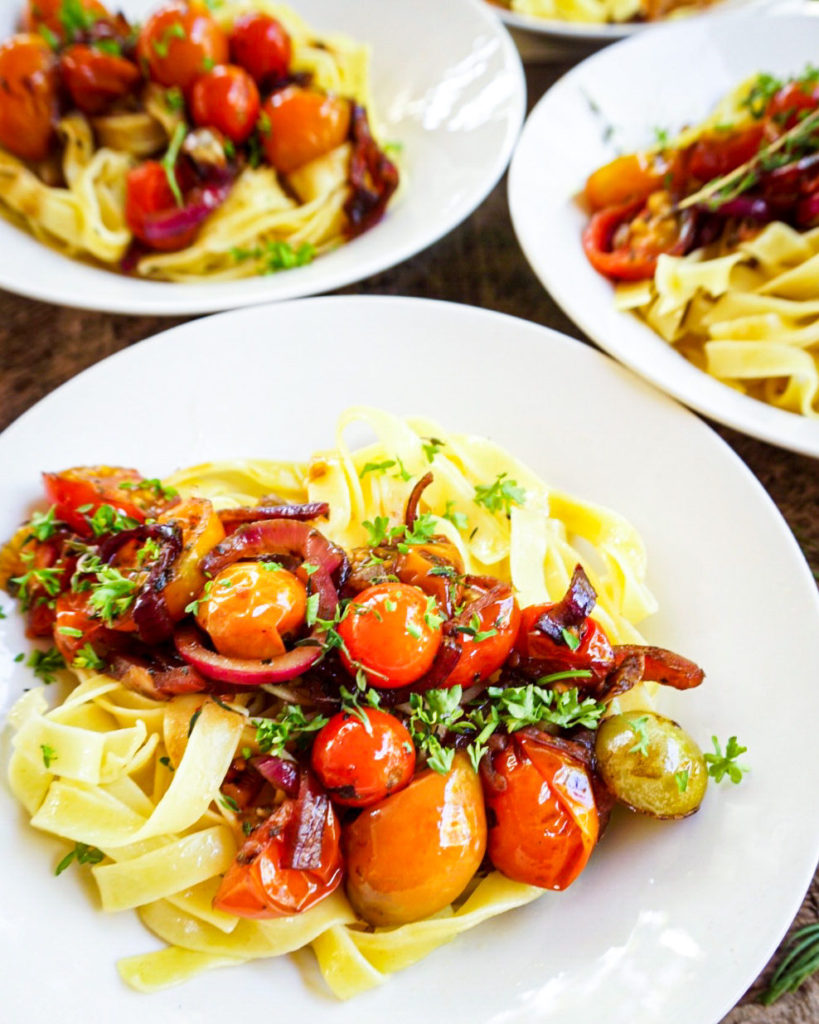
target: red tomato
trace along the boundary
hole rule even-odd
[[[662,187],[664,173],[664,169],[658,166],[654,159],[642,153],[636,153],[619,157],[595,171],[588,178],[585,188],[585,197],[593,211],[640,199],[644,200],[653,192]]]
[[[63,52],[60,58],[60,68],[63,80],[76,106],[85,113],[95,115],[102,113],[112,102],[129,94],[141,80],[141,75],[136,65],[125,58],[107,54],[90,46],[72,45]]]
[[[42,473],[48,501],[56,505],[55,516],[80,535],[87,536],[91,532],[85,517],[104,504],[111,505],[123,514],[140,522],[144,521],[147,512],[162,506],[152,490],[140,488],[143,477],[135,470],[116,467],[98,466],[94,467],[77,467],[57,473]],[[76,510],[89,506],[84,513]]]
[[[296,800],[287,798],[263,825],[254,830],[243,845],[223,879],[214,901],[215,908],[236,916],[252,918],[272,918],[292,915],[309,909],[333,892],[342,879],[342,861],[340,849],[340,826],[332,806],[328,806],[328,817],[322,835],[320,865],[314,869],[297,869],[286,867],[289,845],[288,832],[296,810]]]
[[[786,85],[775,94],[771,100],[766,111],[766,116],[775,120],[782,129],[786,130],[794,126],[801,111],[811,111],[816,109],[819,104],[819,97],[815,89],[812,93],[807,83],[791,82]]]
[[[88,642],[93,642],[94,637],[105,629],[103,621],[92,616],[88,608],[88,594],[68,591],[59,595],[56,600],[55,615],[53,632],[55,645],[64,658],[67,664],[71,665],[78,651]],[[80,636],[63,633],[64,629],[80,631]]]
[[[276,19],[262,13],[249,13],[236,18],[230,37],[230,47],[233,60],[249,72],[252,77],[261,85],[266,82],[274,82],[285,77],[288,73],[292,51],[290,37],[282,26]]]
[[[97,0],[76,0],[69,6],[65,0],[28,0],[23,17],[23,26],[26,31],[38,32],[42,26],[63,41],[88,28],[101,18],[111,17],[109,11]],[[67,35],[66,28],[67,20],[71,30]]]
[[[200,602],[196,616],[200,625],[210,636],[218,652],[229,657],[251,659],[269,659],[285,654],[285,646],[282,637],[294,632],[304,622],[306,607],[306,590],[298,578],[285,570],[270,571],[264,563],[249,561],[236,563],[220,571],[208,586],[208,596]]]
[[[48,155],[57,115],[57,83],[55,58],[49,46],[39,35],[15,35],[0,46],[0,144],[16,156],[26,160],[42,160]]]
[[[706,182],[729,173],[755,156],[763,142],[764,128],[763,124],[754,124],[747,128],[735,132],[715,131],[703,134],[691,148],[688,163],[688,172],[691,177],[702,182]]]
[[[167,87],[177,86],[186,91],[200,75],[227,61],[229,53],[227,38],[218,24],[209,14],[206,5],[195,0],[191,3],[175,2],[158,9],[145,23],[140,33],[137,45],[137,54],[140,62],[152,79]]]
[[[579,644],[574,651],[566,644],[557,643],[544,633],[534,629],[535,624],[540,617],[554,605],[544,604],[526,607],[523,611],[515,647],[522,657],[543,662],[543,673],[571,670],[589,670],[598,678],[604,677],[613,665],[613,651],[605,631],[593,618],[587,618],[578,632]]]
[[[359,716],[342,712],[337,714],[320,730],[313,744],[311,762],[314,771],[334,801],[344,806],[363,807],[374,803],[411,782],[415,765],[415,749],[410,735],[403,723],[393,715],[374,709],[362,709],[361,714],[368,720],[366,726]]]
[[[176,200],[163,165],[156,161],[147,161],[128,172],[126,179],[126,205],[125,210],[126,222],[136,238],[155,250],[174,251],[187,247],[192,243],[200,227],[200,223],[195,223],[163,238],[146,236],[145,226],[154,214],[163,214],[178,208]]]
[[[478,637],[484,633],[492,634],[478,639],[474,633],[457,632],[456,637],[461,647],[461,655],[453,670],[441,685],[448,688],[457,685],[465,688],[487,679],[503,665],[511,651],[518,633],[521,612],[510,588],[503,588],[503,592],[478,612],[479,625],[476,632]],[[474,629],[473,617],[468,606],[460,617],[470,629]]]
[[[352,600],[338,628],[346,649],[341,649],[341,659],[348,671],[355,676],[358,665],[364,668],[372,685],[391,688],[410,684],[421,678],[429,670],[442,640],[441,626],[431,616],[438,612],[435,602],[420,590],[405,584],[391,582],[376,585],[363,591]]]
[[[599,827],[598,816],[589,775],[581,764],[537,737],[516,732],[505,749],[495,754],[492,760],[492,775],[483,772],[484,791],[490,825],[488,836],[488,853],[493,865],[511,879],[546,889],[561,890],[571,884],[583,869],[597,840]],[[492,784],[493,776],[503,781],[503,785]]]
[[[262,146],[267,160],[276,170],[286,174],[338,147],[347,139],[350,125],[351,113],[349,101],[292,85],[274,93],[263,105],[260,126]]]
[[[582,244],[586,256],[596,271],[613,280],[636,281],[654,277],[659,252],[668,251],[650,243],[648,237],[639,247],[628,245],[614,246],[615,233],[622,227],[629,224],[644,207],[644,200],[639,200],[597,211],[591,218],[582,235]]]
[[[191,94],[191,109],[194,122],[201,127],[213,127],[237,144],[244,143],[254,129],[260,112],[260,99],[257,87],[252,77],[243,68],[232,65],[222,65],[196,79]]]

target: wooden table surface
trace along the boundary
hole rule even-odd
[[[540,286],[517,245],[508,212],[505,178],[470,218],[434,247],[393,269],[342,290],[340,294],[402,295],[438,298],[504,312],[560,330],[584,342],[589,343]],[[140,340],[183,321],[179,318],[127,317],[80,311],[35,302],[0,291],[0,430],[4,428],[38,400],[83,369]],[[712,425],[759,478],[795,534],[815,575],[819,578],[819,462],[776,448],[717,425]],[[772,1007],[763,1007],[753,1001],[772,971],[771,964],[721,1024],[817,1024],[819,1020],[819,978],[810,981],[795,995],[788,995]],[[546,63],[531,63],[526,66],[530,108],[549,85],[575,62],[564,53]],[[794,927],[819,920],[819,873],[799,912]]]

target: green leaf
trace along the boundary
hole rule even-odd
[[[736,736],[731,736],[728,741],[724,755],[717,737],[712,735],[712,741],[714,748],[714,753],[705,753],[704,758],[708,766],[708,773],[718,784],[727,775],[733,784],[738,784],[742,781],[743,775],[750,769],[736,763],[736,759],[747,751],[747,747],[739,745]]]
[[[508,474],[504,472],[499,474],[493,483],[488,485],[475,485],[475,491],[474,502],[493,512],[503,511],[509,517],[512,504],[522,506],[526,501],[526,492],[512,479],[507,479]]]

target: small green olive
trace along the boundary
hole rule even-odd
[[[612,716],[604,720],[597,731],[595,750],[599,771],[604,781],[617,798],[632,809],[659,818],[681,818],[694,813],[702,803],[707,783],[707,768],[701,751],[693,739],[676,723],[653,712],[638,710]]]

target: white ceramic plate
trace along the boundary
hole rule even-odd
[[[426,248],[462,221],[486,196],[506,168],[525,113],[525,87],[520,60],[506,30],[480,0],[447,0],[446,18],[440,17],[440,0],[345,0],[292,0],[292,5],[318,32],[342,32],[370,44],[372,53],[372,91],[375,121],[384,140],[402,143],[401,162],[404,183],[381,223],[358,239],[303,268],[246,281],[187,285],[137,280],[67,259],[0,219],[0,286],[27,296],[66,305],[117,312],[162,315],[200,313],[330,291],[379,272]],[[0,39],[13,32],[22,0],[5,0],[0,6]],[[126,13],[140,19],[159,5],[159,0],[120,0]]]
[[[115,1021],[120,1024],[215,1022],[273,1012],[290,1020],[415,1024],[420,1017],[455,1024],[534,1022],[541,1024],[713,1024],[737,1000],[766,962],[798,907],[818,857],[819,823],[804,801],[819,788],[814,730],[819,714],[819,604],[814,583],[787,528],[762,488],[728,447],[695,417],[609,359],[563,336],[526,322],[464,306],[405,299],[349,297],[262,307],[191,323],[111,357],[75,378],[33,408],[0,437],[0,537],[7,537],[39,495],[39,470],[91,462],[136,465],[152,476],[203,460],[247,456],[298,458],[333,443],[335,417],[348,404],[370,403],[438,418],[447,428],[487,434],[527,461],[549,482],[620,510],[640,528],[650,555],[649,580],[662,610],[644,625],[650,639],[690,655],[708,669],[701,689],[669,697],[664,706],[705,745],[712,734],[740,736],[752,772],[741,786],[712,786],[700,814],[678,824],[620,815],[577,884],[465,935],[372,992],[341,1006],[328,997],[306,953],[307,982],[289,959],[212,972],[182,987],[152,996],[137,995],[120,984],[113,961],[157,946],[131,913],[103,917],[78,871],[52,876],[65,847],[29,829],[5,787],[0,785],[0,858],[5,874],[0,953],[4,966],[3,1019],[48,1024],[58,1008],[62,1024]],[[5,594],[0,598],[10,617],[0,622],[1,707],[35,681],[12,657],[26,646],[20,622]],[[269,334],[299,344],[268,345]]]
[[[609,43],[653,27],[657,23],[645,22],[598,23],[572,21],[538,17],[513,11],[487,0],[505,24],[514,29],[560,39],[566,42]],[[670,20],[676,24],[689,18],[707,17],[723,9],[750,5],[759,6],[771,0],[722,0],[716,8]]]
[[[542,99],[529,117],[514,157],[509,179],[509,200],[515,230],[527,258],[544,286],[575,322],[599,345],[670,393],[701,412],[746,433],[796,451],[819,456],[819,423],[775,408],[734,391],[694,367],[638,319],[614,309],[612,285],[592,269],[583,253],[580,240],[587,218],[576,199],[589,173],[618,154],[651,145],[655,126],[673,129],[701,120],[724,94],[754,72],[797,73],[815,58],[819,41],[819,10],[799,15],[771,11],[735,14],[660,27],[598,53],[567,74]]]

